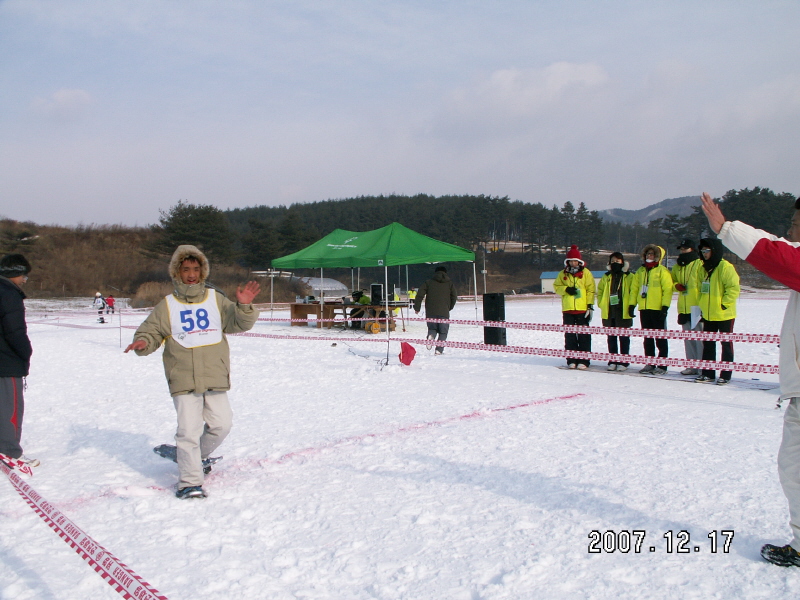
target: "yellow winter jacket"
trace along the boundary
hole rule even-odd
[[[698,302],[704,319],[710,321],[724,321],[736,318],[736,306],[740,291],[740,280],[734,266],[723,258],[709,276],[705,268],[701,267],[697,271],[693,279],[693,286],[698,296]]]
[[[698,306],[699,289],[694,286],[693,279],[696,275],[698,270],[703,270],[703,261],[699,258],[686,265],[675,264],[672,269],[672,278],[675,285],[680,284],[687,288],[685,291],[678,291],[677,307],[680,314],[690,314],[692,306]]]
[[[639,268],[634,275],[631,291],[632,296],[631,304],[636,304],[640,310],[659,310],[670,305],[674,288],[672,277],[668,269],[660,263],[665,255],[663,247],[648,244],[642,251],[642,260],[650,249],[655,250],[656,258],[658,265],[648,270],[644,265]],[[642,297],[643,286],[647,286],[646,296]]]
[[[578,277],[563,270],[559,272],[554,282],[554,291],[562,297],[562,312],[573,311],[586,311],[589,305],[593,305],[595,298],[595,284],[593,276],[589,270],[584,268],[580,273],[582,276]],[[577,294],[573,296],[566,292],[566,287],[575,287],[577,290]]]
[[[612,278],[612,274],[607,271],[601,278],[598,284],[596,297],[598,306],[601,310],[602,319],[609,319],[609,309],[612,292],[616,293],[617,290],[611,290]],[[622,277],[621,286],[622,297],[621,301],[622,307],[622,314],[624,319],[629,319],[629,308],[636,305],[636,299],[631,293],[634,277],[631,273],[624,271],[621,275]]]

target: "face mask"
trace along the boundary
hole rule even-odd
[[[614,273],[618,273],[622,271],[622,269],[623,265],[619,263],[611,263],[610,268],[610,270]]]
[[[645,261],[646,263],[651,264],[656,262],[654,258],[646,258]]]

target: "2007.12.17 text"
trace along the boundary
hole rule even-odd
[[[690,533],[683,529],[676,534],[670,529],[661,536],[665,541],[662,545],[646,545],[647,532],[643,530],[607,530],[602,533],[598,530],[593,530],[588,535],[590,542],[588,546],[588,553],[608,553],[619,552],[624,554],[630,552],[639,553],[646,551],[653,553],[660,551],[664,551],[669,554],[675,553],[684,554],[701,551],[701,545],[692,545]],[[710,541],[710,553],[728,553],[734,536],[734,530],[714,530],[707,534]]]

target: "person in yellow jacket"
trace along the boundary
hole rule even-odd
[[[629,271],[629,264],[620,252],[614,252],[609,256],[608,270],[601,278],[597,286],[597,304],[601,311],[603,327],[628,328],[632,327],[633,320],[629,314],[631,305],[635,303],[635,297],[631,293],[631,288],[633,281],[633,276]],[[607,335],[608,353],[630,355],[630,336]],[[625,362],[609,361],[607,371],[625,371],[630,363]]]
[[[562,313],[564,325],[589,325],[592,317],[595,294],[595,283],[591,271],[585,269],[585,264],[576,245],[572,245],[565,260],[565,268],[559,272],[554,283],[554,291],[562,297]],[[591,334],[565,333],[565,349],[586,352],[591,352]],[[567,358],[567,363],[570,369],[586,370],[591,362],[587,359]]]
[[[687,238],[682,241],[677,247],[679,254],[671,272],[677,295],[678,324],[682,326],[683,331],[703,331],[703,323],[699,313],[698,301],[699,291],[694,288],[692,281],[697,272],[702,269],[702,261],[692,240]],[[690,360],[700,360],[703,352],[703,342],[699,340],[684,339],[685,357]],[[681,375],[699,376],[699,371],[694,368],[688,367],[681,371]],[[694,320],[694,327],[691,325]]]
[[[664,248],[649,243],[642,251],[643,265],[635,272],[631,293],[640,311],[640,324],[643,329],[667,329],[666,320],[673,292],[673,281],[669,271],[661,262],[665,256]],[[668,358],[668,339],[644,338],[644,348],[645,356],[655,357],[655,349],[658,348],[658,358]],[[667,373],[667,366],[648,364],[638,372],[659,375]],[[633,306],[628,314],[633,318]]]
[[[739,276],[732,264],[723,258],[723,245],[719,239],[702,239],[698,247],[704,265],[694,277],[693,284],[699,296],[699,303],[704,323],[704,331],[729,333],[733,331],[737,301],[740,294],[740,283]],[[716,360],[716,343],[712,341],[703,341],[703,360]],[[721,361],[730,362],[734,360],[733,342],[721,342]],[[714,383],[715,370],[704,370],[695,381],[701,383]],[[722,371],[716,382],[719,386],[730,383],[732,371]]]

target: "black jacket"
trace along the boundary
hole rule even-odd
[[[414,308],[418,313],[421,308],[423,299],[425,299],[426,316],[445,318],[449,318],[450,312],[457,302],[457,294],[452,282],[445,272],[439,271],[435,273],[433,278],[426,281],[420,288],[414,301]]]
[[[7,278],[0,276],[0,377],[23,377],[28,376],[32,349],[27,333],[23,300],[26,296],[22,290]]]

